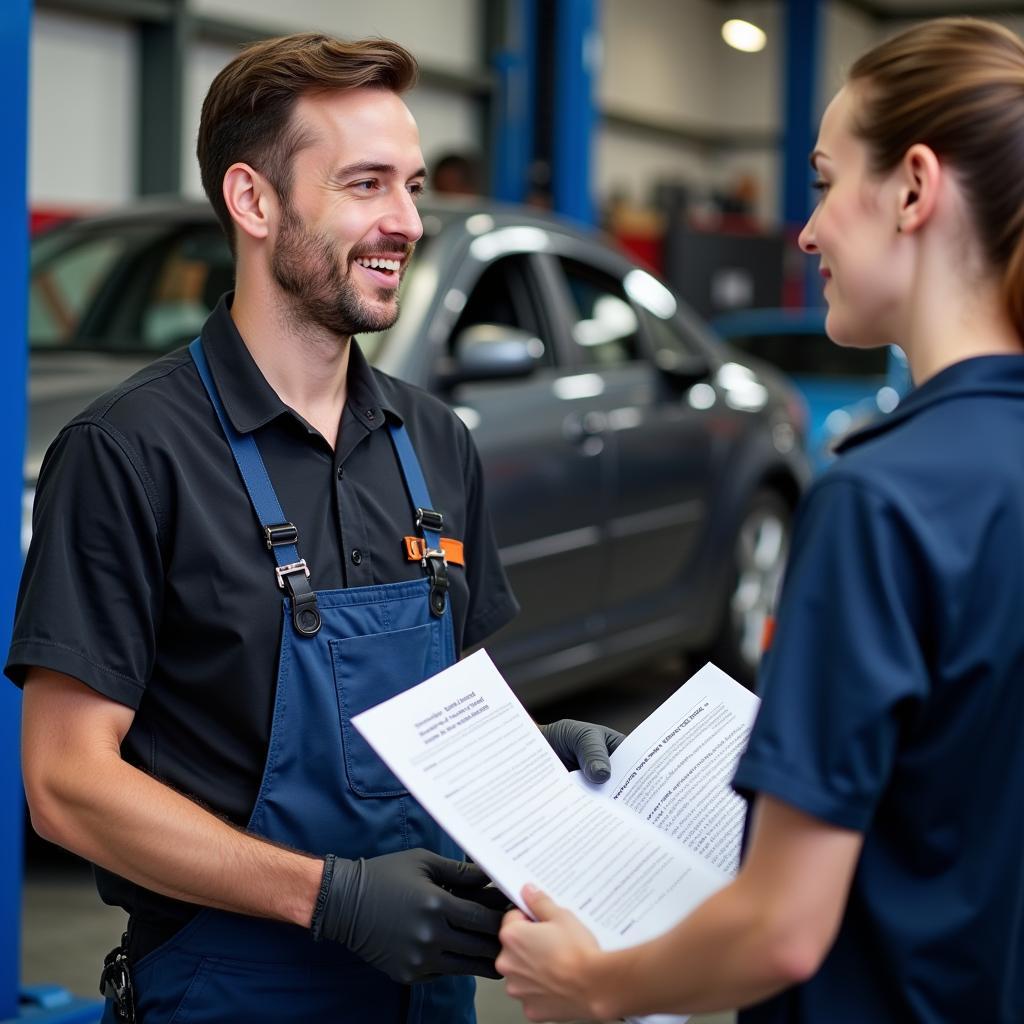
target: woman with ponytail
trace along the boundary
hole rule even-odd
[[[657,941],[605,954],[574,917],[534,890],[524,892],[536,922],[514,911],[506,918],[498,967],[532,1020],[602,1019],[663,1011],[692,1012],[741,1007],[740,1024],[1019,1024],[1024,1018],[1024,418],[1024,45],[1015,34],[988,22],[959,18],[927,22],[885,42],[858,60],[825,113],[811,160],[821,197],[799,240],[821,269],[830,338],[844,346],[902,345],[917,387],[893,415],[848,439],[837,462],[816,482],[802,504],[773,643],[758,679],[763,704],[732,784],[751,800],[747,849],[737,878]]]

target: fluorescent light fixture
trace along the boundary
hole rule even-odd
[[[751,53],[760,51],[765,47],[767,38],[765,33],[762,29],[750,22],[740,19],[730,19],[723,23],[721,31],[722,37],[728,45],[738,50]]]

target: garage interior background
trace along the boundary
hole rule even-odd
[[[20,564],[21,430],[24,406],[24,233],[16,229],[26,189],[21,153],[28,149],[27,199],[34,227],[71,213],[103,209],[152,193],[201,194],[194,144],[200,106],[209,82],[241,43],[264,36],[314,28],[350,38],[380,34],[410,46],[423,67],[421,82],[408,101],[419,123],[428,165],[445,152],[475,153],[486,169],[484,191],[509,201],[531,199],[582,219],[602,223],[650,262],[658,263],[667,220],[677,212],[709,229],[771,234],[794,227],[808,204],[806,160],[814,124],[850,61],[867,47],[919,18],[948,13],[978,13],[1024,33],[1024,3],[989,0],[554,0],[397,0],[380,6],[346,0],[98,0],[35,0],[4,0],[0,23],[7,108],[2,119],[9,154],[1,194],[9,214],[3,247],[9,347],[4,399],[10,426],[4,459],[2,636],[6,639]],[[0,824],[7,861],[0,861],[0,1021],[17,1013],[18,905],[17,887],[21,806],[15,757],[17,696],[5,691],[2,705]],[[719,27],[726,16],[746,17],[767,31],[767,45],[759,53],[740,53],[723,43]],[[802,85],[810,117],[795,124],[787,92]],[[28,133],[18,103],[28,81]],[[801,300],[800,282],[785,298]]]
[[[428,164],[450,151],[475,155],[483,164],[482,191],[508,201],[530,199],[610,229],[631,250],[661,271],[705,314],[716,312],[663,258],[662,239],[681,225],[791,239],[809,204],[806,159],[813,125],[855,55],[916,18],[972,9],[1024,29],[1024,4],[1005,0],[497,0],[426,0],[369,6],[342,0],[127,0],[36,0],[31,29],[29,193],[34,228],[68,213],[98,210],[148,194],[202,195],[193,148],[201,103],[211,80],[240,44],[264,36],[312,28],[350,37],[382,34],[410,46],[423,65],[421,83],[408,100],[419,123]],[[803,303],[804,260],[788,258],[782,284],[754,297],[749,283],[727,300],[739,304]],[[726,45],[719,30],[726,17],[745,17],[765,29],[768,42],[759,53],[742,53]]]

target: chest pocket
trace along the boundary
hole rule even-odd
[[[363,798],[384,798],[408,795],[400,782],[353,726],[351,720],[356,715],[414,686],[440,671],[446,665],[444,625],[450,618],[446,617],[409,628],[363,636],[335,639],[329,642],[336,689],[346,776],[351,791]]]

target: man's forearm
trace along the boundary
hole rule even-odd
[[[161,783],[120,760],[84,787],[69,782],[51,796],[62,805],[51,817],[60,823],[50,838],[83,857],[142,886],[177,899],[251,915],[273,918],[308,926],[320,883],[322,861],[266,842],[237,829]]]
[[[132,715],[125,709],[118,710],[74,680],[53,673],[37,674],[25,688],[23,723],[24,777],[34,827],[46,838],[111,871],[158,893],[194,903],[308,926],[319,889],[323,861],[263,841],[232,826],[164,784],[123,761],[118,747]]]

